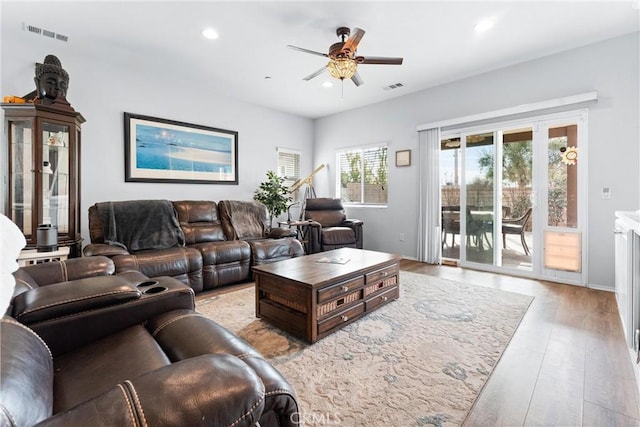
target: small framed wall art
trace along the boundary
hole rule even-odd
[[[395,152],[395,163],[397,167],[408,166],[412,165],[411,164],[411,150],[400,150]]]

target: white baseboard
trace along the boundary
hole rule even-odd
[[[600,285],[591,284],[587,284],[587,288],[597,290],[612,292],[616,292],[614,291],[616,290],[609,287],[605,287]]]

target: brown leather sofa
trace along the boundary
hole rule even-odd
[[[23,267],[14,273],[17,284],[11,306],[1,321],[0,370],[0,426],[109,426],[122,425],[145,426],[296,426],[298,408],[294,391],[284,378],[247,343],[224,328],[194,311],[194,291],[171,277],[147,278],[139,272],[131,271],[114,276],[115,266],[107,257],[95,256]]]
[[[213,201],[193,201],[135,200],[131,201],[97,203],[89,208],[89,227],[91,243],[83,249],[84,256],[103,255],[113,259],[117,273],[133,270],[150,277],[161,276],[171,276],[190,286],[196,293],[225,285],[251,280],[251,266],[304,255],[304,249],[291,230],[274,229],[270,235],[266,233],[266,208],[256,202],[221,201],[217,204]],[[110,241],[104,232],[110,228],[106,223],[121,214],[148,227],[143,218],[154,217],[158,228],[171,223],[182,234],[175,240],[151,241],[145,237],[159,234],[153,226],[137,234],[136,248]],[[231,214],[220,215],[219,206],[235,207],[240,205],[246,207],[245,211],[234,209]],[[104,212],[107,208],[115,210],[115,215],[109,217]],[[167,206],[172,206],[172,214]]]
[[[340,199],[328,198],[311,198],[306,200],[303,219],[308,220],[309,222],[307,234],[307,253],[314,253],[327,251],[344,247],[349,247],[363,249],[362,221],[357,219],[347,219],[345,210]]]

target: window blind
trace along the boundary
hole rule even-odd
[[[337,153],[338,174],[337,181],[339,185],[337,191],[337,196],[347,203],[352,203],[372,205],[387,205],[387,179],[388,175],[387,152],[387,146],[378,146],[341,151]]]
[[[293,150],[278,149],[278,175],[284,178],[284,185],[289,187],[295,183],[300,177],[300,161],[301,153]]]

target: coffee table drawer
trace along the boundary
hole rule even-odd
[[[391,276],[386,276],[382,279],[376,282],[368,282],[364,289],[364,297],[369,298],[372,294],[381,292],[392,287],[398,287],[398,275],[396,274]]]
[[[335,328],[340,327],[350,321],[355,319],[359,317],[364,313],[365,309],[365,303],[359,303],[359,304],[349,309],[343,311],[318,323],[318,335],[323,334]]]
[[[331,316],[336,312],[354,304],[355,303],[363,300],[363,295],[362,288],[357,290],[336,299],[317,306],[317,316],[319,319],[323,317]]]
[[[399,298],[399,287],[395,286],[381,293],[370,298],[365,301],[366,311],[368,312],[377,308],[395,299]]]
[[[318,290],[318,303],[320,304],[338,297],[349,293],[356,289],[364,286],[364,276],[359,276]]]
[[[399,265],[400,264],[396,263],[389,266],[375,271],[370,273],[366,274],[366,284],[368,285],[382,281],[394,275],[397,275],[399,271]]]

